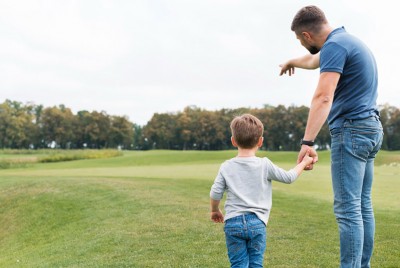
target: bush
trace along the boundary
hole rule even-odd
[[[88,159],[92,159],[109,158],[114,157],[121,156],[124,154],[120,151],[114,150],[75,150],[73,151],[58,151],[49,155],[45,156],[39,158],[38,162],[42,163],[57,162],[70,161]]]
[[[0,169],[20,168],[24,168],[27,167],[33,163],[37,161],[36,160],[26,159],[27,160],[19,159],[1,159],[0,162]]]

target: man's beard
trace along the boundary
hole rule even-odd
[[[314,46],[310,46],[312,47],[308,48],[309,52],[314,55],[315,54],[316,54],[321,50]]]

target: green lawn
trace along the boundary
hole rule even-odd
[[[214,224],[209,219],[209,191],[220,164],[226,159],[235,156],[235,151],[206,152],[149,151],[145,152],[124,152],[123,156],[104,159],[93,159],[53,163],[33,164],[23,168],[0,169],[0,267],[229,267],[221,224]],[[339,250],[337,228],[332,209],[332,194],[330,183],[329,153],[321,152],[319,162],[314,171],[303,173],[302,177],[292,185],[274,183],[273,207],[267,231],[268,235],[265,263],[267,267],[338,267]],[[399,194],[400,152],[380,152],[376,161],[374,189],[373,195],[376,214],[376,242],[372,267],[400,267],[400,199]],[[296,152],[260,152],[259,156],[267,156],[276,163],[287,169],[292,167],[297,156]],[[0,150],[0,158],[16,159],[19,155],[2,155]],[[36,157],[31,154],[20,157]]]

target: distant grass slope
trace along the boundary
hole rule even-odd
[[[0,170],[0,267],[228,267],[222,225],[213,223],[208,219],[209,190],[222,161],[235,156],[235,151],[203,152],[150,151],[146,152],[124,152],[123,157],[40,164],[24,168]],[[314,171],[308,172],[292,185],[274,183],[274,203],[268,228],[267,254],[265,263],[267,267],[338,267],[338,247],[337,228],[332,210],[332,198],[330,182],[329,152],[320,152],[320,160]],[[400,202],[398,192],[400,188],[400,167],[395,165],[398,153],[382,152],[378,155],[374,188],[374,199],[377,227],[375,252],[372,267],[398,267],[400,247]],[[287,169],[293,166],[297,157],[296,152],[259,152],[259,156],[267,156],[276,163]]]
[[[14,150],[0,150],[0,169],[17,168],[23,168],[31,166],[37,163],[47,163],[62,162],[79,160],[108,158],[120,156],[123,154],[121,151],[108,149],[109,150],[20,150],[22,151]]]
[[[46,150],[30,151],[0,150],[0,160],[3,159],[21,160],[26,159],[45,159],[53,157],[58,158],[62,161],[42,161],[45,162],[61,162],[52,165],[48,165],[47,168],[72,167],[77,168],[81,166],[86,168],[100,166],[108,167],[117,166],[145,166],[152,165],[199,162],[208,163],[213,163],[235,157],[236,150],[218,151],[179,151],[163,150],[141,151],[125,151],[122,153],[112,150],[55,150],[56,151]],[[296,162],[297,156],[297,152],[282,152],[260,151],[256,154],[261,157],[268,157],[275,162],[292,164]],[[379,151],[375,162],[377,166],[384,165],[400,165],[400,151]],[[318,151],[319,159],[319,163],[330,163],[330,151]],[[63,163],[63,157],[66,161],[75,160],[96,159],[92,161],[76,161],[69,163]],[[114,156],[120,156],[117,158],[110,158]],[[77,157],[74,160],[73,155]],[[98,160],[100,158],[104,159]]]

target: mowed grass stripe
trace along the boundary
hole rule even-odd
[[[119,167],[108,167],[56,169],[17,169],[2,170],[3,184],[13,184],[18,182],[14,179],[23,178],[46,178],[50,179],[77,178],[146,178],[175,179],[197,179],[210,181],[210,186],[216,175],[221,163],[215,163],[211,164],[207,163],[177,163],[174,165],[170,164],[166,165]],[[275,191],[281,191],[290,193],[294,195],[309,197],[331,201],[333,200],[331,183],[330,168],[328,164],[320,163],[314,167],[314,171],[304,172],[297,181],[290,185],[275,182],[273,185]],[[400,171],[400,167],[392,166],[377,166],[375,169],[375,178],[373,190],[373,203],[376,208],[396,210],[400,209],[400,194],[399,196],[400,182],[398,179]],[[293,167],[293,165],[286,163],[276,163],[287,170]]]

